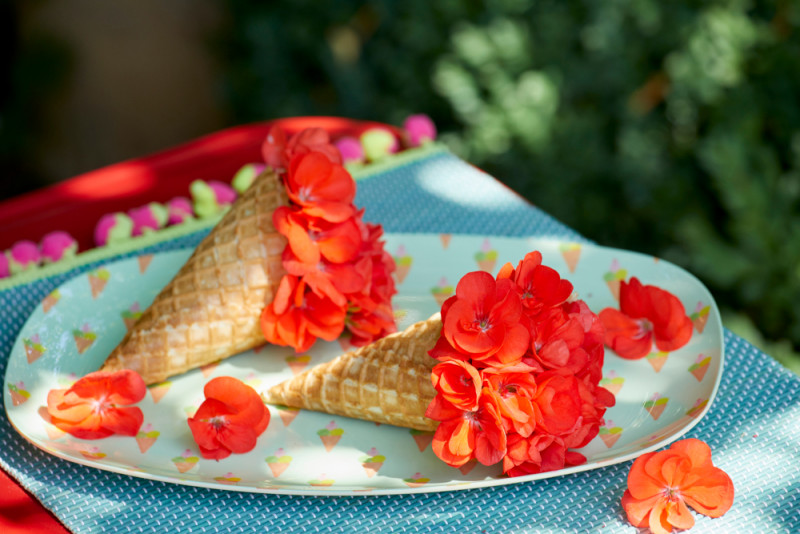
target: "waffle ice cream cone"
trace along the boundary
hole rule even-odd
[[[147,384],[161,382],[167,378],[250,349],[264,342],[259,322],[262,310],[271,300],[284,273],[281,258],[287,240],[275,230],[272,221],[273,210],[289,202],[278,175],[265,171],[234,204],[226,215],[202,242],[169,284],[163,289],[103,365],[104,372],[130,368],[139,373]]]
[[[426,431],[434,431],[439,423],[425,417],[425,412],[435,393],[429,373],[437,362],[427,354],[438,339],[442,328],[441,317],[437,314],[427,320],[416,323],[405,330],[388,336],[369,345],[344,353],[331,361],[314,367],[268,390],[263,397],[270,404],[278,404]]]

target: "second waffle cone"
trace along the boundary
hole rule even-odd
[[[114,371],[128,368],[139,373],[147,385],[162,381],[167,378],[236,354],[264,343],[264,338],[260,328],[260,316],[263,308],[270,303],[284,273],[281,257],[287,242],[273,227],[272,216],[275,209],[288,204],[286,193],[280,178],[269,170],[259,176],[203,241],[172,280],[160,293],[106,360],[101,370]]]
[[[439,423],[425,417],[425,412],[436,393],[431,382],[431,370],[437,361],[427,354],[440,336],[442,325],[440,315],[436,314],[429,319],[414,324],[405,330],[388,336],[369,345],[345,353],[328,362],[314,367],[268,390],[264,395],[264,400],[269,403],[289,406],[425,431],[434,431]]]

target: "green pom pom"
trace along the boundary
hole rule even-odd
[[[388,156],[397,149],[397,141],[394,135],[390,132],[384,129],[378,128],[374,128],[364,132],[360,139],[366,156],[369,161],[378,161]]]
[[[212,217],[220,212],[220,207],[217,202],[215,193],[211,187],[205,182],[201,180],[195,180],[190,185],[190,191],[193,201],[193,205],[195,213],[198,217],[203,218]]]
[[[256,164],[246,164],[236,173],[232,181],[233,188],[240,194],[244,193],[251,185],[257,176],[259,172]]]

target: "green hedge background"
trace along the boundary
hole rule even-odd
[[[656,0],[452,0],[259,2],[228,0],[221,2],[222,20],[206,41],[207,50],[219,63],[219,90],[231,124],[295,115],[335,115],[400,124],[409,113],[428,113],[440,129],[441,137],[457,154],[490,172],[546,211],[600,244],[647,252],[680,264],[705,281],[723,309],[725,325],[755,342],[794,371],[800,371],[800,209],[800,3],[789,0],[660,1]],[[29,84],[57,83],[59,52],[44,46],[30,58],[50,70],[28,69]],[[0,128],[2,146],[24,152],[25,137],[9,138],[9,128]]]
[[[599,243],[656,254],[690,269],[708,285],[726,312],[726,324],[751,338],[795,370],[800,368],[791,351],[800,346],[800,4],[796,2],[609,0],[503,0],[468,2],[423,0],[319,3],[310,0],[272,6],[229,0],[230,24],[212,45],[224,59],[226,89],[238,122],[278,115],[333,114],[398,123],[411,112],[426,112],[443,132],[442,138],[460,155],[498,177],[540,207]]]

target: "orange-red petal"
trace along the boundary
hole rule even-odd
[[[652,346],[652,333],[648,332],[641,334],[639,322],[620,311],[612,308],[605,308],[599,313],[599,317],[605,329],[605,344],[611,348],[621,357],[627,359],[639,359],[650,353]]]
[[[140,376],[133,371],[126,369],[120,371],[110,372],[98,371],[87,374],[81,378],[67,390],[68,394],[73,393],[83,398],[105,398],[111,403],[124,405],[136,403],[143,399],[146,393],[146,387]]]
[[[468,363],[461,361],[447,361],[438,364],[434,367],[431,374],[433,386],[442,396],[446,400],[458,408],[465,411],[473,411],[477,409],[478,403],[478,397],[481,390],[482,380],[478,370]]]

